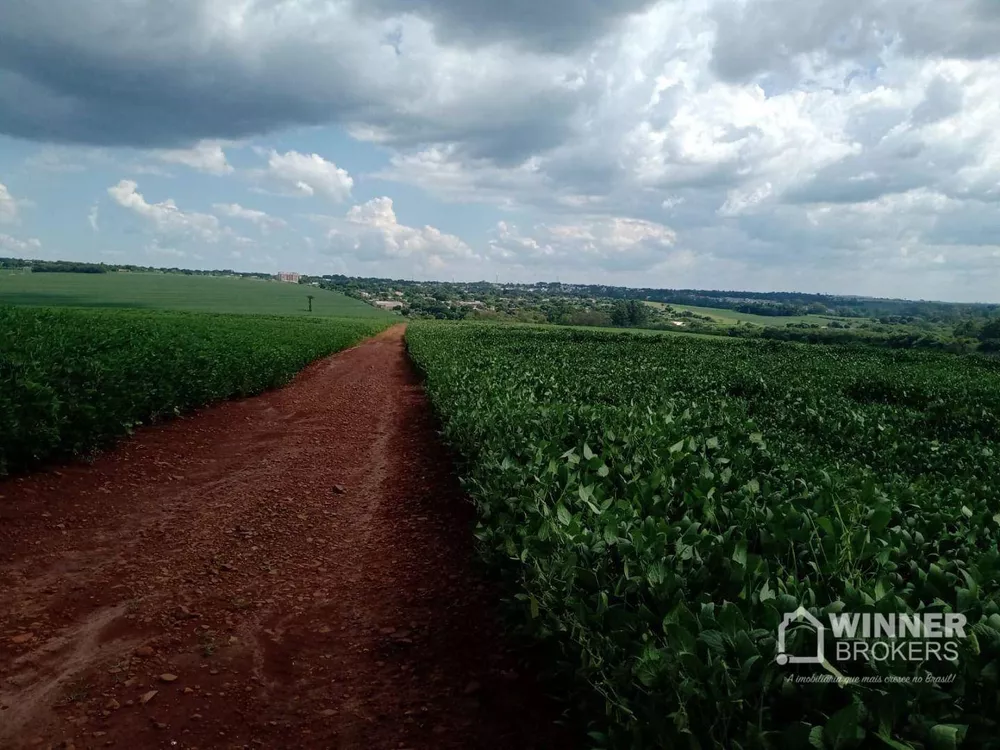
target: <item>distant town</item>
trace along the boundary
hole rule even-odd
[[[764,338],[821,343],[865,343],[900,348],[927,348],[954,351],[1000,351],[1000,304],[968,304],[799,293],[640,288],[546,282],[527,284],[480,282],[444,282],[352,277],[342,275],[300,276],[299,282],[346,294],[381,309],[412,319],[477,320],[514,323],[663,330],[747,338]]]

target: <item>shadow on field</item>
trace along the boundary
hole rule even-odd
[[[2,292],[0,296],[0,305],[63,307],[108,308],[121,309],[152,309],[154,305],[136,301],[105,301],[94,300],[92,296],[87,296],[47,293],[25,292]]]

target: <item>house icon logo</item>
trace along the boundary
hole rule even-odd
[[[815,617],[804,607],[800,606],[795,612],[785,614],[778,630],[778,639],[776,660],[779,665],[796,664],[821,664],[825,661],[824,654],[824,639],[825,627],[821,621]],[[814,656],[796,656],[786,653],[786,632],[789,626],[802,620],[806,621],[816,632],[816,652]]]

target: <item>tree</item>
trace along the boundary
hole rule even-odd
[[[612,325],[619,327],[623,327],[629,325],[629,312],[627,303],[623,300],[616,300],[612,306],[610,316]]]
[[[558,300],[549,304],[545,314],[548,323],[564,323],[571,311],[570,306],[564,301]]]
[[[650,308],[640,300],[616,300],[612,306],[610,313],[610,318],[612,325],[620,327],[640,327],[646,325],[650,318]]]
[[[979,335],[980,340],[1000,340],[1000,318],[995,318],[983,326]]]
[[[650,317],[650,308],[640,300],[616,300],[610,311],[610,317],[612,325],[620,327],[640,327],[648,324]]]
[[[637,300],[631,300],[627,303],[628,325],[635,327],[639,327],[648,323],[650,315],[650,310],[648,306],[642,302]]]

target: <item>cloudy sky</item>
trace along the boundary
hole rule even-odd
[[[4,0],[0,30],[0,255],[194,267],[449,279],[555,280],[669,287],[816,291],[1000,302],[1000,2],[983,0],[402,0],[91,0],[83,13],[78,0]]]

